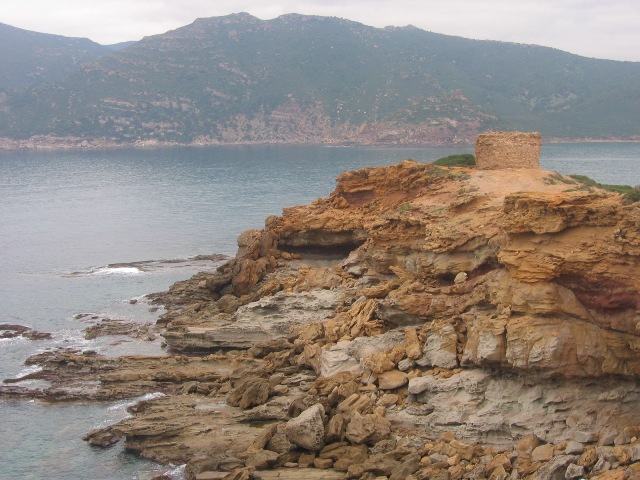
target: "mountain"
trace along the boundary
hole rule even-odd
[[[70,74],[73,69],[84,63],[94,61],[112,50],[87,39],[74,38],[28,31],[0,23],[0,88],[17,88],[36,85],[59,80]]]
[[[42,135],[100,138],[114,142],[151,141],[188,143],[265,142],[384,144],[454,143],[468,141],[484,130],[537,130],[547,137],[630,137],[640,135],[640,63],[590,59],[546,47],[467,39],[428,32],[411,26],[380,29],[341,19],[290,14],[266,22],[245,13],[201,20],[161,35],[147,37],[129,47],[84,64],[63,79],[0,95],[0,136],[14,138]]]

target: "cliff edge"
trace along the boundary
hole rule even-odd
[[[135,406],[133,418],[88,434],[88,442],[109,446],[125,436],[127,448],[163,462],[187,462],[187,478],[235,478],[466,479],[637,478],[640,473],[640,274],[640,204],[625,202],[621,195],[582,184],[566,176],[516,164],[507,169],[448,167],[405,161],[397,165],[342,173],[332,194],[309,205],[284,209],[282,216],[266,218],[265,229],[245,232],[238,238],[238,254],[214,273],[201,273],[155,297],[168,309],[161,319],[167,344],[178,354],[150,364],[139,358],[114,372],[112,363],[101,378],[100,392],[147,392],[161,385],[168,396]]]

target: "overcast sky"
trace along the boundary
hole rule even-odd
[[[0,22],[29,30],[75,37],[86,37],[102,44],[108,44],[140,39],[144,36],[157,34],[189,24],[197,18],[221,16],[244,11],[262,19],[271,19],[283,14],[292,13],[339,17],[377,27],[413,25],[428,31],[477,39],[487,39],[548,46],[589,57],[636,61],[640,61],[640,0],[296,0],[29,0],[2,0],[0,7]]]

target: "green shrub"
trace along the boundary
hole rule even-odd
[[[636,187],[623,194],[624,200],[625,202],[630,203],[634,203],[640,201],[640,188]]]
[[[619,193],[625,195],[633,193],[633,191],[639,189],[626,185],[617,185],[603,184],[599,183],[592,179],[584,175],[568,175],[572,178],[584,186],[589,187],[595,187],[603,189],[609,191]]]
[[[473,154],[456,154],[440,158],[433,163],[440,166],[475,166],[475,158]]]
[[[398,209],[399,213],[406,213],[412,210],[413,207],[411,203],[403,203]]]

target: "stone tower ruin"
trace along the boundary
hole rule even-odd
[[[476,163],[476,169],[494,169],[517,168],[540,169],[539,161],[541,145],[541,135],[537,132],[489,132],[478,136],[475,149]]]

